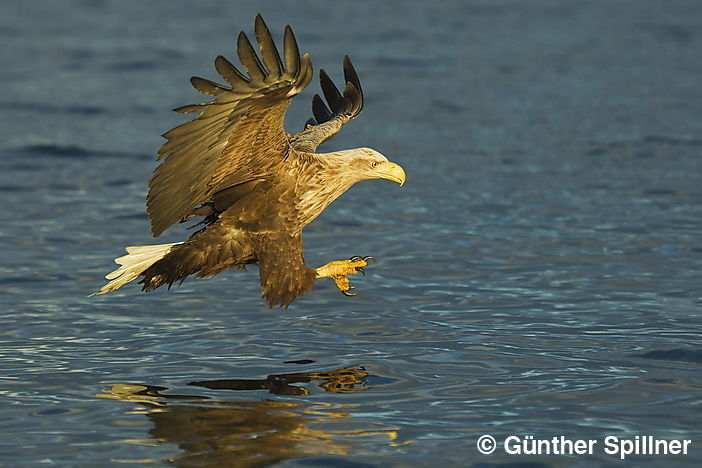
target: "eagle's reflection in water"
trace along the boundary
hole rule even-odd
[[[349,453],[357,443],[368,438],[380,438],[392,445],[397,436],[396,429],[374,425],[372,430],[360,428],[358,422],[346,420],[353,410],[353,406],[322,403],[302,403],[286,401],[215,401],[203,396],[162,394],[166,387],[130,384],[113,384],[96,396],[138,403],[154,426],[149,432],[153,442],[177,444],[183,453],[168,461],[178,466],[256,467],[269,465],[281,460],[321,454],[340,455]],[[316,372],[272,375],[263,380],[222,380],[193,382],[189,385],[216,389],[239,390],[266,390],[277,395],[309,395],[309,390],[292,384],[319,381],[319,386],[330,392],[347,392],[363,390],[367,373],[362,366],[343,368],[328,372]]]

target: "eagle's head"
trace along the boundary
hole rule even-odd
[[[402,186],[405,182],[406,176],[405,172],[401,166],[390,161],[382,154],[370,148],[356,148],[358,149],[347,150],[342,152],[347,159],[347,163],[357,181],[382,178],[390,180],[398,183]]]

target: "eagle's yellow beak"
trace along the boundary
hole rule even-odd
[[[375,171],[375,175],[379,178],[387,179],[399,183],[401,187],[405,183],[406,176],[405,172],[402,167],[397,164],[390,162],[386,162],[378,165]]]

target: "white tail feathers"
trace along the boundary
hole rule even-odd
[[[99,290],[89,296],[104,294],[115,290],[138,277],[142,273],[156,262],[168,254],[173,246],[181,243],[169,243],[156,245],[134,246],[125,247],[128,254],[117,258],[113,261],[121,266],[104,277],[111,281]]]

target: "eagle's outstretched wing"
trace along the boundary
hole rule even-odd
[[[342,94],[323,69],[320,69],[320,83],[327,105],[317,93],[313,98],[312,105],[314,117],[308,120],[303,131],[295,135],[291,141],[294,148],[299,151],[310,152],[316,151],[317,147],[335,135],[343,125],[358,115],[363,108],[363,94],[359,79],[349,57],[345,56],[343,62],[343,66],[345,85]]]
[[[307,54],[301,57],[292,29],[286,25],[284,36],[284,53],[281,59],[268,29],[261,16],[257,14],[255,22],[255,34],[263,61],[261,62],[245,33],[238,34],[237,54],[248,76],[240,71],[221,55],[214,60],[217,71],[232,87],[227,87],[199,77],[193,77],[190,82],[198,91],[216,97],[210,102],[180,107],[175,111],[183,113],[201,112],[196,118],[163,134],[168,141],[159,149],[159,159],[165,158],[150,180],[147,201],[147,208],[153,236],[158,236],[169,226],[190,215],[194,207],[207,201],[216,193],[229,187],[275,174],[274,168],[286,158],[291,147],[284,129],[284,116],[291,99],[309,84],[313,74],[311,63]]]

